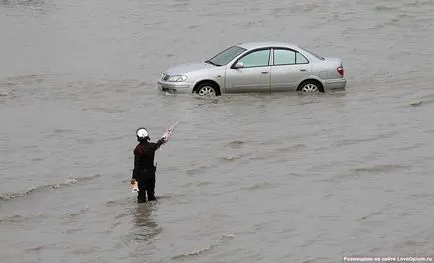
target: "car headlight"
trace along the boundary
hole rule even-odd
[[[176,76],[172,76],[167,80],[170,82],[181,82],[187,80],[187,76],[181,75],[174,75]]]

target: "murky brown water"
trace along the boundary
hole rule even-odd
[[[434,2],[425,0],[354,1],[198,1],[33,1],[0,1],[0,165],[0,262],[316,262],[340,262],[343,256],[433,256],[433,172],[434,98],[432,70],[434,66]],[[252,40],[275,40],[297,43],[326,56],[343,57],[348,91],[312,96],[292,94],[223,96],[215,100],[199,99],[188,96],[166,96],[155,89],[154,83],[168,66],[205,59],[232,44]],[[136,128],[143,125],[151,130],[151,137],[156,140],[170,124],[180,120],[172,141],[158,152],[157,190],[158,202],[138,206],[129,187]]]

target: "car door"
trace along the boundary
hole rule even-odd
[[[270,92],[270,60],[271,48],[266,48],[264,49],[258,49],[247,53],[231,64],[229,64],[226,70],[225,85],[227,93],[253,93]],[[241,62],[243,66],[238,68],[233,67],[239,62]]]
[[[271,69],[271,82],[270,86],[271,92],[295,91],[299,82],[310,75],[310,66],[309,62],[306,57],[299,53],[293,50],[284,48],[274,48],[273,51],[273,63]]]

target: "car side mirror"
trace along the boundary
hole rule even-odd
[[[237,62],[234,67],[234,68],[238,69],[239,68],[244,68],[244,64],[241,62]]]

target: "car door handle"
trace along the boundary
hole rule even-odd
[[[306,71],[306,69],[300,69],[300,71]]]
[[[264,74],[268,74],[268,72],[267,71],[263,71],[260,73]]]

